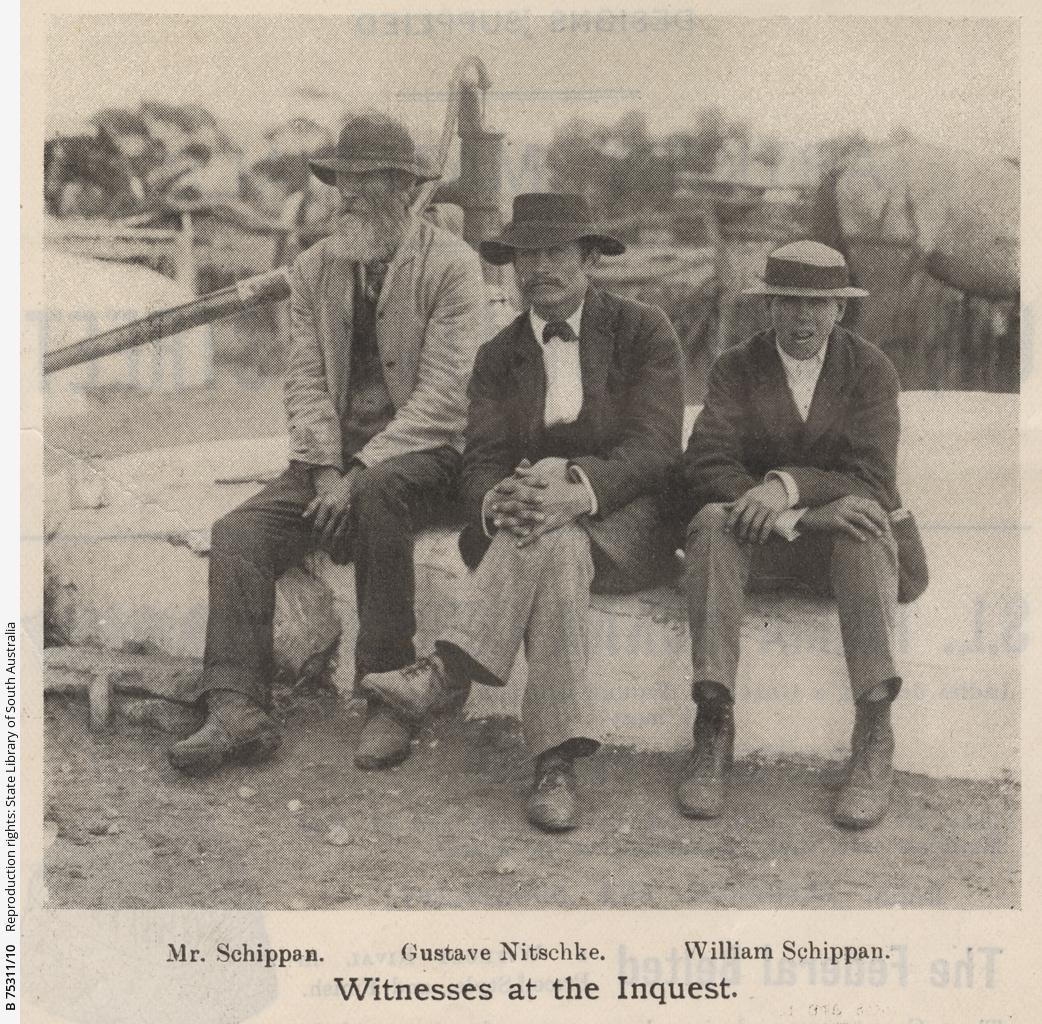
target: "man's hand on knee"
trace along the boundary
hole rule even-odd
[[[576,522],[581,516],[590,513],[592,505],[589,489],[582,483],[555,479],[549,480],[541,494],[541,505],[542,519],[533,525],[530,531],[518,540],[518,547],[524,547],[536,541],[539,536]]]
[[[743,543],[765,543],[769,538],[778,515],[789,507],[789,497],[784,485],[780,480],[773,478],[751,488],[731,505],[724,528]]]
[[[865,541],[872,537],[881,537],[890,532],[889,516],[875,499],[849,495],[823,506],[806,510],[800,520],[800,529],[844,533],[860,541]]]
[[[520,538],[528,535],[534,527],[543,521],[542,493],[546,485],[542,478],[522,479],[522,473],[532,468],[530,463],[525,459],[510,477],[504,479],[492,489],[488,507],[488,513],[496,529],[506,529]]]
[[[344,475],[333,467],[321,467],[312,473],[316,495],[303,513],[303,518],[311,520],[312,536],[317,545],[329,550],[344,536],[349,526],[352,501],[359,467],[353,465]]]
[[[582,515],[589,513],[592,507],[589,489],[583,484],[570,479],[568,460],[561,458],[546,458],[533,465],[527,460],[521,461],[512,476],[502,481],[493,488],[489,511],[496,529],[508,529],[516,536],[520,547],[533,543],[539,536],[574,522]]]

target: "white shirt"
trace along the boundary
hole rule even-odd
[[[780,358],[790,391],[802,420],[807,421],[816,386],[824,364],[827,347],[827,343],[814,355],[806,359],[800,359],[790,356],[776,341],[776,349]]]
[[[556,338],[543,342],[543,332],[548,322],[538,315],[533,308],[528,311],[532,330],[541,351],[546,378],[546,394],[544,406],[544,424],[547,428],[557,425],[574,423],[580,414],[583,403],[583,389],[580,357],[578,340],[584,303],[566,320],[575,335],[574,342]],[[587,476],[580,467],[573,465],[569,467],[569,475],[573,481],[584,485],[590,497],[591,504],[590,515],[596,515],[598,510],[597,496]],[[490,490],[483,499],[482,518],[484,531],[490,538],[493,534],[487,511],[492,494]]]
[[[577,339],[569,342],[557,337],[543,342],[543,332],[548,323],[531,308],[529,314],[531,326],[536,339],[540,346],[546,375],[546,396],[544,410],[544,425],[549,428],[556,425],[574,423],[580,414],[583,402],[583,390],[578,341],[583,303],[567,321]]]
[[[814,355],[806,359],[799,359],[787,354],[776,340],[775,344],[794,403],[803,422],[807,421],[816,388],[825,360],[828,342]],[[785,488],[789,501],[789,509],[779,515],[775,521],[774,528],[784,539],[792,541],[798,536],[797,524],[804,511],[795,509],[799,502],[799,490],[795,480],[790,474],[783,471],[772,471],[765,477],[779,479]]]

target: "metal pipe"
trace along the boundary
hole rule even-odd
[[[43,355],[43,374],[48,375],[70,367],[168,337],[230,316],[263,303],[279,301],[290,296],[288,268],[280,268],[216,291],[184,304],[150,314],[140,319]]]
[[[479,59],[472,58],[460,65],[454,78],[457,131],[460,139],[460,174],[457,180],[441,183],[434,197],[435,201],[450,202],[460,206],[464,213],[463,238],[474,247],[496,234],[501,226],[501,215],[503,134],[485,128],[485,102],[490,83],[486,70]],[[484,265],[486,280],[495,283],[500,281],[500,269]],[[474,75],[464,75],[462,71],[470,65]]]

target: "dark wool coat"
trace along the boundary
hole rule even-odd
[[[791,395],[772,332],[766,331],[722,353],[713,368],[704,407],[696,422],[685,451],[681,478],[670,503],[686,523],[706,504],[734,502],[773,469],[790,473],[799,488],[799,506],[819,507],[851,494],[875,499],[888,513],[902,507],[896,479],[900,433],[898,372],[882,350],[839,326],[831,336],[806,423],[802,421]],[[901,601],[913,600],[928,584],[925,554],[914,517],[893,524],[901,558]]]
[[[900,387],[895,367],[881,350],[838,326],[830,339],[806,424],[798,414],[771,331],[764,332],[722,353],[712,371],[704,407],[697,420],[685,451],[683,475],[689,519],[708,503],[735,501],[772,469],[790,472],[799,489],[801,506],[816,507],[850,494],[875,498],[887,512],[900,508],[896,474],[900,426],[898,400]]]
[[[598,498],[598,515],[582,519],[597,550],[637,587],[646,585],[649,568],[670,545],[660,517],[657,495],[680,464],[683,422],[681,353],[676,333],[662,309],[589,288],[586,294],[579,336],[584,405],[575,424],[547,430],[544,424],[546,379],[540,344],[534,337],[527,312],[518,317],[479,350],[470,384],[462,485],[466,524],[459,544],[465,561],[472,567],[479,562],[489,542],[482,531],[481,508],[485,494],[527,457],[533,464],[548,456],[566,457],[585,472]]]

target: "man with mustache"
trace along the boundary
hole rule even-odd
[[[693,758],[677,791],[681,811],[692,818],[712,818],[721,814],[734,740],[733,702],[746,589],[799,584],[835,595],[856,711],[849,772],[832,812],[835,823],[856,829],[872,826],[885,814],[892,793],[894,740],[889,710],[902,685],[893,650],[894,617],[897,600],[911,600],[925,589],[925,559],[914,520],[901,507],[896,478],[899,431],[899,380],[894,366],[878,348],[838,326],[848,298],[868,294],[849,285],[847,266],[841,253],[814,241],[798,241],[775,250],[767,261],[765,283],[749,292],[768,296],[772,329],[722,353],[712,371],[708,394],[685,451],[683,472],[688,602],[693,656],[693,696],[697,704]]]
[[[512,263],[526,311],[479,350],[471,383],[462,487],[468,521],[460,539],[461,554],[473,571],[469,595],[452,627],[438,640],[434,655],[400,671],[367,675],[361,686],[415,720],[464,698],[472,682],[503,686],[522,643],[526,646],[529,673],[522,714],[526,738],[536,760],[534,784],[528,802],[528,820],[546,832],[573,829],[577,816],[573,760],[598,748],[601,734],[596,697],[597,681],[587,677],[590,590],[625,592],[658,583],[676,569],[675,546],[661,522],[656,495],[679,460],[683,414],[680,352],[676,333],[661,309],[610,295],[589,284],[598,253],[621,254],[623,243],[595,230],[584,200],[572,195],[534,194],[515,198],[512,221],[498,238],[480,246],[483,257],[494,264]]]
[[[413,536],[450,503],[457,489],[466,414],[466,390],[477,346],[485,337],[487,301],[479,258],[463,241],[415,216],[410,208],[419,185],[435,176],[418,158],[409,132],[398,122],[376,113],[357,116],[345,125],[333,157],[310,162],[317,178],[340,189],[343,214],[333,234],[300,254],[291,268],[291,336],[287,357],[286,402],[291,448],[289,469],[214,525],[211,542],[208,629],[199,697],[205,701],[208,719],[198,732],[171,747],[171,764],[197,774],[226,762],[268,756],[280,745],[280,731],[269,715],[276,580],[312,547],[325,548],[338,563],[354,562],[359,626],[355,655],[357,675],[399,668],[415,660]],[[373,699],[355,757],[359,768],[381,768],[400,762],[410,753],[412,724]]]

